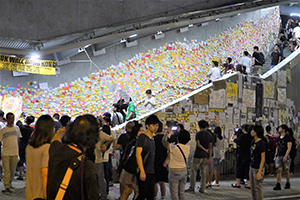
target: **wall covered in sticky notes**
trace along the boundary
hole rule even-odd
[[[145,97],[145,91],[150,88],[154,91],[159,106],[166,104],[187,94],[197,88],[201,87],[206,80],[206,74],[211,65],[211,61],[217,57],[223,60],[228,56],[233,58],[234,63],[238,62],[244,49],[252,53],[252,47],[256,45],[261,47],[262,52],[266,52],[268,44],[273,40],[279,29],[279,12],[278,8],[268,9],[268,14],[262,18],[252,21],[248,20],[242,21],[229,27],[217,35],[213,35],[204,41],[200,41],[184,35],[176,35],[181,39],[170,41],[155,41],[158,45],[153,48],[149,46],[148,50],[134,54],[130,53],[131,57],[126,57],[124,52],[131,50],[118,48],[118,55],[114,63],[110,63],[110,67],[102,70],[98,70],[94,71],[84,70],[85,66],[81,66],[81,76],[75,79],[72,73],[64,74],[64,67],[61,67],[61,75],[50,80],[52,77],[45,77],[39,78],[39,81],[29,81],[25,83],[14,79],[18,86],[3,83],[9,82],[8,78],[2,78],[6,73],[1,71],[1,95],[5,94],[12,97],[17,96],[22,98],[23,111],[28,114],[32,114],[36,116],[46,113],[52,114],[56,112],[73,116],[84,113],[90,113],[98,116],[106,111],[111,111],[112,104],[118,100],[119,94],[125,92],[131,96],[135,102],[141,102]],[[143,113],[143,107],[141,103],[137,103],[137,110],[139,115]],[[213,30],[214,26],[220,26],[224,27],[230,25],[230,23],[222,23],[222,25],[211,25]],[[54,86],[53,81],[54,80],[58,86]],[[198,30],[197,35],[202,35]],[[23,81],[27,78],[19,78]]]

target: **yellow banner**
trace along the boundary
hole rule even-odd
[[[20,58],[7,56],[5,55],[0,55],[0,69],[5,70],[21,72],[25,72],[30,73],[48,75],[55,75],[55,69],[56,63],[55,61],[43,60],[36,60]]]

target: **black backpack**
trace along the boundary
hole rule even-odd
[[[262,65],[265,64],[265,57],[263,53],[262,52],[258,52],[259,56],[258,58],[260,59],[257,59],[257,62]]]

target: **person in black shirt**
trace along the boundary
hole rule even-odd
[[[275,187],[272,189],[277,190],[281,190],[281,186],[280,184],[282,177],[282,173],[284,167],[287,183],[286,181],[285,189],[289,189],[290,187],[290,170],[289,172],[290,166],[290,156],[289,156],[292,146],[292,142],[290,137],[287,133],[288,129],[287,125],[284,124],[279,126],[278,131],[280,135],[277,139],[277,147],[275,153],[275,166],[277,169],[277,183]]]
[[[270,69],[271,69],[281,62],[282,58],[282,54],[283,53],[279,52],[279,46],[277,43],[274,47],[274,52],[272,52],[271,57],[272,57]]]
[[[296,139],[294,137],[294,133],[292,129],[290,127],[288,130],[288,135],[289,135],[292,142],[292,145],[290,153],[291,162],[290,165],[290,170],[291,176],[294,172],[294,160],[297,154],[297,147],[296,149],[297,144]]]
[[[249,174],[251,183],[251,187],[252,199],[255,200],[263,200],[263,196],[262,183],[264,172],[265,154],[266,148],[266,144],[263,140],[264,136],[264,131],[262,126],[256,125],[252,127],[251,136],[255,138],[251,145],[250,152],[251,157],[250,166],[250,170]]]
[[[234,66],[231,64],[230,63],[232,62],[232,58],[230,57],[229,56],[226,60],[226,63],[223,64],[221,60],[219,62],[221,66],[225,68],[224,70],[224,74],[225,73],[230,70],[234,70]]]
[[[243,133],[237,138],[233,141],[237,144],[238,149],[236,159],[236,183],[230,184],[235,188],[240,188],[241,180],[245,178],[247,179],[247,185],[244,187],[250,189],[249,169],[250,161],[250,151],[251,143],[253,139],[250,133],[252,129],[252,127],[246,124],[243,124],[241,128]]]
[[[20,180],[23,180],[23,169],[25,161],[25,151],[28,144],[31,136],[34,130],[34,128],[29,125],[34,122],[35,118],[34,116],[27,116],[24,122],[25,122],[25,126],[21,121],[19,121],[16,123],[20,130],[22,137],[20,138],[19,147],[19,158],[20,158],[18,163],[19,177],[16,179]]]
[[[262,59],[259,53],[259,48],[258,46],[254,46],[253,49],[254,52],[253,53],[252,58],[253,56],[253,61],[252,74],[255,75],[261,75],[262,73],[262,68],[263,62],[262,64]]]

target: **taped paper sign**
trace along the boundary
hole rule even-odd
[[[266,98],[273,99],[274,97],[274,92],[275,88],[274,87],[274,83],[270,81],[265,81],[264,86],[264,93],[263,97]]]
[[[226,92],[227,102],[228,104],[232,104],[236,105],[237,104],[238,96],[238,84],[232,83],[226,83]]]
[[[244,89],[243,92],[243,106],[250,107],[254,108],[255,106],[255,102],[256,98],[255,95],[255,91],[253,90],[248,89]]]

